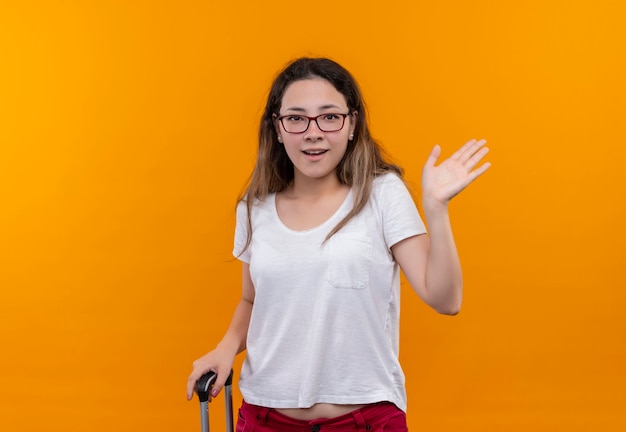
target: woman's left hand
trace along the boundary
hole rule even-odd
[[[423,169],[422,182],[423,201],[425,205],[447,205],[449,201],[488,169],[491,165],[488,161],[475,170],[476,166],[490,150],[485,145],[486,141],[472,139],[439,165],[435,165],[441,153],[441,148],[437,145],[433,148]]]

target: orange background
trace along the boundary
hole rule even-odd
[[[493,169],[452,203],[452,217],[467,283],[463,311],[457,318],[442,317],[428,309],[404,286],[401,355],[407,377],[410,429],[446,431],[626,431],[625,281],[624,174],[626,164],[625,1],[610,1],[337,1],[333,2],[115,1],[3,1],[0,5],[0,335],[0,431],[139,431],[194,431],[199,428],[197,401],[186,402],[183,389],[193,360],[214,346],[225,330],[239,293],[239,266],[230,258],[235,198],[253,165],[257,122],[272,78],[285,62],[299,55],[326,55],[345,65],[359,80],[370,108],[372,131],[406,169],[408,180],[417,187],[422,165],[432,145],[441,143],[445,154],[472,137],[489,139]],[[222,398],[212,405],[212,427],[223,430]]]

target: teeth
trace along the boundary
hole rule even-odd
[[[315,150],[313,151],[304,151],[304,153],[312,155],[318,155],[323,153],[327,150]]]

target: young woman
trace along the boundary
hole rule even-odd
[[[364,104],[357,84],[348,71],[332,60],[321,58],[301,58],[290,63],[274,80],[261,122],[257,163],[238,206],[234,254],[242,263],[242,295],[226,334],[216,348],[194,362],[187,388],[187,398],[192,398],[195,381],[209,370],[219,374],[211,396],[218,395],[238,353],[247,350],[238,385],[244,399],[239,415],[237,431],[351,430],[364,429],[406,431],[406,396],[403,373],[398,358],[400,268],[419,297],[438,312],[451,315],[458,313],[462,302],[462,274],[448,215],[448,202],[490,167],[488,162],[476,168],[487,152],[484,141],[471,140],[445,161],[436,165],[441,150],[435,145],[423,169],[422,202],[429,234],[403,181],[401,168],[386,161],[379,145],[370,137]]]

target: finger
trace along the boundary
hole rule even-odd
[[[485,172],[488,170],[492,163],[486,162],[478,168],[470,173],[469,176],[469,183],[473,182],[475,180]]]
[[[196,391],[196,386],[198,381],[202,376],[211,371],[215,371],[213,369],[205,367],[200,367],[194,361],[194,367],[192,372],[189,376],[187,384],[187,399],[190,400],[192,399],[194,394]]]
[[[229,372],[218,372],[217,377],[214,383],[211,391],[211,395],[212,397],[216,397],[222,389],[224,387],[225,383],[229,376]]]
[[[478,151],[471,155],[471,156],[464,164],[468,171],[471,171],[484,157],[489,151],[489,147],[483,147],[478,150]]]
[[[470,149],[477,143],[477,140],[473,139],[470,140],[466,142],[466,143],[450,156],[450,159],[453,159],[460,160],[468,151]]]
[[[427,159],[426,164],[428,166],[435,166],[436,163],[441,153],[441,148],[439,145],[435,145],[431,151],[431,152]]]
[[[193,373],[189,376],[186,391],[187,400],[191,400],[195,391],[195,387],[197,382],[197,379]]]
[[[465,164],[470,159],[478,152],[482,149],[486,143],[486,140],[482,139],[477,141],[475,140],[471,140],[459,151],[461,152],[458,159],[461,163]]]

